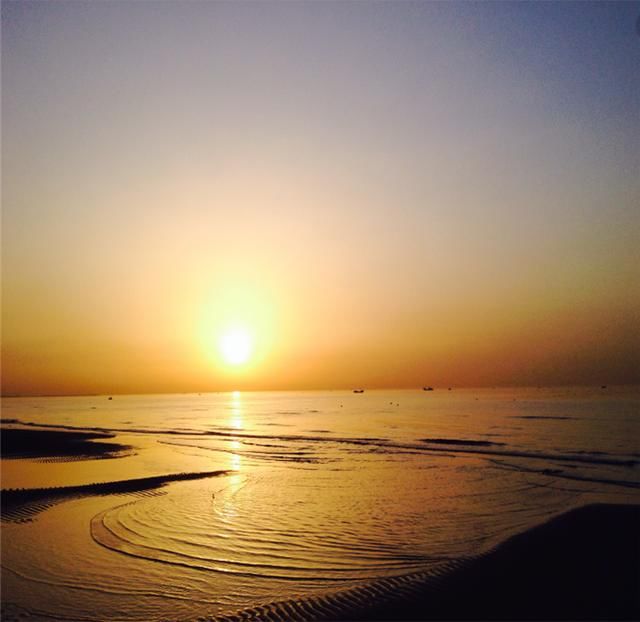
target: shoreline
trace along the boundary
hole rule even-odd
[[[578,619],[609,620],[640,619],[640,505],[619,505],[595,504],[575,509],[512,537],[447,578],[436,596],[425,591],[391,609],[383,606],[374,609],[363,620],[384,620],[393,612],[393,619],[499,620],[574,620]]]
[[[125,445],[112,441],[117,435],[109,432],[59,429],[48,429],[9,427],[4,424],[0,427],[1,453],[3,459],[38,459],[85,460],[119,458],[133,453],[133,446]]]
[[[228,470],[217,470],[202,472],[187,472],[86,484],[82,485],[38,488],[0,489],[0,499],[2,503],[2,522],[12,522],[28,520],[57,503],[76,498],[91,496],[118,495],[128,494],[154,490],[176,481],[186,481],[213,477],[229,474]]]
[[[432,571],[375,581],[365,586],[314,597],[276,602],[222,616],[208,618],[213,622],[230,622],[234,620],[343,620],[374,621],[409,620],[640,620],[640,505],[592,504],[572,510],[509,538],[488,552],[478,557],[454,561]]]
[[[640,619],[640,504],[593,504],[574,509],[509,538],[481,556],[451,560],[426,571],[379,579],[357,587],[324,593],[315,596],[268,603],[232,614],[205,619],[230,621],[240,619],[279,620],[611,620]],[[40,429],[6,427],[20,422],[5,420],[2,429],[3,459],[56,457],[71,460],[86,460],[121,456],[132,447],[112,442],[117,435],[105,429],[68,430],[63,426]],[[171,482],[223,475],[228,471],[203,471],[127,479],[73,486],[2,490],[2,522],[30,521],[40,512],[58,503],[79,497],[128,494],[152,491]],[[445,437],[428,440],[450,444],[469,444],[469,440]]]

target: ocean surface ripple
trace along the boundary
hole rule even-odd
[[[321,619],[340,609],[339,602],[382,597],[390,590],[410,589],[413,577],[430,577],[487,551],[512,534],[587,502],[640,502],[638,391],[550,390],[515,389],[441,392],[400,391],[227,394],[10,399],[3,402],[3,427],[100,433],[100,440],[136,449],[110,460],[84,458],[47,462],[35,457],[3,459],[2,573],[6,599],[2,615],[17,611],[42,619],[101,620],[143,621],[213,619],[236,619],[233,612],[248,611],[266,619],[287,619],[286,609]]]

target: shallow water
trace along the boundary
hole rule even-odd
[[[104,496],[91,495],[56,502],[24,522],[4,521],[2,528],[3,601],[45,619],[102,620],[186,620],[227,613],[264,602],[326,593],[375,579],[431,569],[446,561],[486,551],[505,537],[573,507],[595,501],[639,502],[640,391],[636,388],[549,389],[329,392],[247,393],[57,398],[13,398],[3,400],[3,418],[31,424],[103,429],[117,434],[113,441],[134,446],[134,453],[122,458],[84,461],[2,460],[2,488],[68,486],[186,472],[229,470],[228,474],[196,480],[172,482],[154,491]]]

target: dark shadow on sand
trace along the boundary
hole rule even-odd
[[[362,619],[373,620],[586,620],[640,620],[640,506],[592,505],[565,514],[545,524],[511,538],[490,553],[451,575],[435,591],[425,589],[406,601],[371,609]]]
[[[591,505],[569,512],[546,523],[511,538],[483,556],[444,563],[433,570],[378,580],[364,586],[308,598],[269,603],[230,615],[211,619],[220,622],[234,622],[253,619],[266,621],[299,620],[311,621],[336,620],[639,620],[640,613],[640,505]]]
[[[122,457],[132,452],[131,446],[110,442],[101,442],[116,437],[113,433],[91,431],[45,430],[2,427],[0,433],[2,458],[66,458],[70,460],[110,458]]]

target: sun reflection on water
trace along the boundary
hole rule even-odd
[[[230,405],[231,413],[231,417],[229,422],[229,426],[234,429],[239,430],[243,430],[243,414],[241,394],[238,390],[231,393],[231,401]]]
[[[230,456],[230,469],[234,471],[240,471],[242,460],[241,455],[236,452],[240,450],[241,445],[240,441],[234,440],[230,442],[231,451]]]

